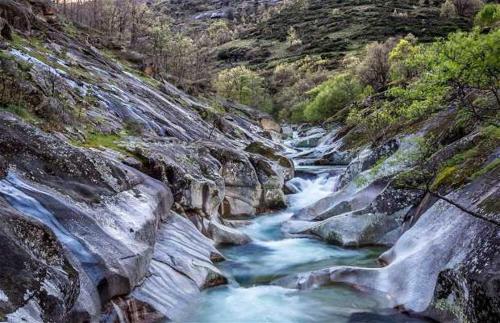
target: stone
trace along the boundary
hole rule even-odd
[[[403,310],[422,314],[443,321],[469,321],[474,322],[493,321],[500,316],[498,281],[500,274],[498,267],[498,248],[499,242],[498,213],[488,208],[497,203],[500,194],[498,188],[495,184],[500,172],[498,168],[478,178],[469,184],[422,208],[422,213],[414,225],[402,235],[392,247],[380,257],[382,268],[364,268],[348,266],[333,267],[311,272],[296,274],[279,280],[274,283],[291,288],[312,288],[334,282],[345,283],[386,293],[393,306]],[[471,214],[481,214],[479,218]]]
[[[208,225],[208,231],[210,236],[215,243],[215,244],[236,245],[243,245],[249,243],[251,240],[247,235],[237,230],[227,226],[222,225],[222,224],[215,221],[210,221]]]
[[[0,277],[0,319],[15,322],[23,321],[36,322],[60,321],[68,317],[68,313],[74,305],[79,293],[79,274],[73,265],[72,260],[50,229],[38,221],[27,217],[10,206],[0,192],[0,242],[3,259],[0,263],[0,269],[2,273]]]
[[[0,36],[8,40],[12,40],[12,30],[8,22],[4,19],[0,17]]]
[[[282,131],[281,127],[278,123],[273,120],[269,118],[261,118],[260,121],[261,128],[267,131],[272,131],[277,133],[281,133]]]

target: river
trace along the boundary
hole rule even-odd
[[[300,291],[273,285],[273,281],[286,275],[338,265],[354,265],[366,267],[378,267],[376,259],[385,250],[381,248],[365,248],[349,249],[327,244],[319,240],[308,237],[292,237],[285,232],[286,224],[295,212],[331,193],[335,189],[340,169],[298,167],[299,176],[292,180],[298,192],[288,196],[288,208],[280,212],[262,215],[251,221],[251,224],[240,229],[252,238],[252,242],[246,245],[220,248],[227,260],[219,264],[219,268],[229,277],[229,284],[204,291],[194,311],[181,322],[243,323],[278,322],[415,322],[418,321],[387,309],[387,297],[383,295],[338,284],[320,288]]]

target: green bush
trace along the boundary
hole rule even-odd
[[[407,86],[398,86],[390,89],[389,94],[396,100],[392,103],[400,115],[408,119],[417,119],[435,111],[440,108],[451,99],[456,100],[461,108],[468,109],[481,119],[488,110],[495,110],[486,107],[475,98],[480,97],[491,97],[495,109],[500,108],[498,75],[500,74],[500,29],[486,34],[481,34],[478,30],[468,33],[459,32],[451,34],[447,39],[435,42],[430,46],[420,45],[419,54],[411,56],[411,64],[420,66],[417,79]]]
[[[475,20],[475,24],[480,27],[489,27],[498,26],[500,23],[500,4],[495,4],[491,3],[493,4],[486,4],[478,14],[476,15]]]
[[[337,112],[351,104],[357,100],[360,100],[364,95],[364,88],[356,77],[348,73],[342,73],[344,74],[339,74],[328,80],[312,90],[308,93],[314,98],[305,106],[304,113],[305,120],[313,121],[320,121],[332,116]]]

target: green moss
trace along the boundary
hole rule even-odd
[[[444,163],[442,167],[438,170],[431,188],[438,189],[443,186],[452,187],[458,187],[495,169],[500,166],[500,159],[496,157],[493,161],[487,162],[495,151],[499,144],[499,134],[498,127],[492,126],[481,129],[481,138],[475,146],[464,151],[457,153]]]
[[[30,37],[26,38],[14,33],[13,35],[13,39],[11,42],[11,46],[16,49],[20,51],[25,52],[30,56],[47,65],[52,67],[56,69],[62,70],[66,72],[70,72],[66,66],[60,64],[51,57],[52,54],[51,51],[44,46],[44,40],[36,37]],[[31,70],[32,64],[30,63],[17,61],[21,69],[27,71]]]
[[[62,27],[65,33],[71,36],[78,36],[80,33],[73,23],[69,21],[65,21],[62,25]]]
[[[370,175],[372,176],[376,176],[379,172],[383,165],[386,160],[387,160],[388,156],[383,156],[385,157],[381,157],[370,170]]]
[[[0,60],[12,60],[13,58],[13,56],[9,53],[2,50],[1,52],[0,50]]]
[[[500,158],[495,158],[493,161],[485,165],[484,167],[477,171],[473,173],[471,177],[474,178],[476,178],[488,173],[491,171],[495,170],[496,168],[500,167]]]
[[[7,111],[17,115],[18,116],[24,120],[28,121],[32,121],[36,118],[28,111],[26,107],[20,105],[10,104],[5,106],[0,106],[0,110]]]
[[[453,177],[457,175],[457,167],[455,166],[447,166],[443,168],[436,174],[436,175],[434,180],[431,186],[431,189],[434,190],[438,189],[441,186],[449,183],[454,181]]]
[[[483,136],[492,140],[500,140],[500,127],[498,127],[494,125],[490,125],[481,129],[481,132]]]

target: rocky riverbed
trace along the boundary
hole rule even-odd
[[[430,171],[462,148],[475,146],[483,139],[477,131],[446,143],[426,161],[418,159],[422,137],[443,127],[447,110],[388,140],[354,147],[350,143],[357,130],[327,123],[321,126],[299,125],[281,127],[266,114],[255,109],[219,99],[194,98],[166,82],[159,82],[136,72],[91,45],[82,36],[66,34],[45,1],[0,1],[0,66],[12,93],[25,106],[3,107],[0,113],[0,241],[0,320],[14,322],[224,322],[419,321],[429,318],[441,321],[492,322],[500,321],[499,262],[499,167],[485,170],[466,184],[440,192],[402,184],[401,175],[421,166]]]

